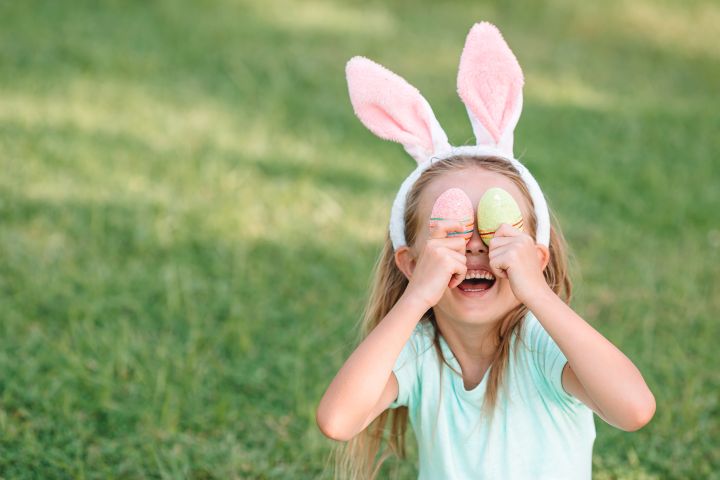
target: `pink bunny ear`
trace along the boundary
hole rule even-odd
[[[522,107],[522,87],[524,82],[522,70],[516,58],[503,38],[497,27],[487,22],[474,24],[469,33],[461,57],[457,81],[458,94],[466,106],[478,144],[495,146],[512,155],[513,139],[513,132],[518,120]]]
[[[346,74],[350,97],[355,113],[365,126],[379,137],[402,144],[407,152],[420,164],[424,163],[434,154],[449,149],[447,136],[440,126],[429,104],[416,88],[399,76],[382,66],[364,57],[355,56],[346,64]]]

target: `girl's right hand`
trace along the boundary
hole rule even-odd
[[[426,303],[429,308],[435,306],[445,293],[446,288],[455,288],[464,280],[467,269],[465,250],[467,242],[463,236],[448,236],[448,232],[458,232],[463,231],[464,225],[456,221],[440,220],[430,224],[430,236],[419,256],[405,292],[406,294]]]

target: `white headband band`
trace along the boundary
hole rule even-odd
[[[550,225],[548,209],[543,193],[530,171],[513,156],[513,133],[522,109],[522,95],[523,75],[517,60],[495,26],[486,22],[474,24],[468,35],[460,62],[457,84],[458,92],[468,112],[478,145],[454,147],[450,145],[429,104],[415,87],[384,67],[364,57],[355,56],[346,64],[346,73],[351,101],[356,114],[363,124],[379,137],[401,143],[405,149],[417,162],[418,166],[403,182],[393,203],[388,230],[395,250],[406,244],[404,222],[407,194],[420,175],[433,164],[457,155],[492,156],[507,160],[517,170],[527,187],[533,201],[537,221],[536,242],[549,247]]]

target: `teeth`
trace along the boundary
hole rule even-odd
[[[471,270],[466,272],[466,279],[486,279],[491,281],[495,279],[494,275],[490,272],[478,270]]]

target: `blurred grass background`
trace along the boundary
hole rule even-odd
[[[470,143],[473,131],[454,88],[463,39],[474,21],[496,22],[520,61],[526,76],[524,111],[516,131],[516,153],[534,173],[559,218],[575,258],[575,309],[635,362],[657,398],[657,413],[650,424],[634,434],[617,430],[596,417],[598,433],[593,456],[594,479],[720,478],[718,318],[720,303],[719,141],[720,5],[711,1],[506,2],[330,1],[0,1],[0,477],[5,478],[330,478],[326,462],[332,443],[315,428],[314,412],[321,395],[354,346],[354,327],[366,299],[370,271],[385,234],[392,198],[413,164],[399,145],[377,139],[354,117],[347,94],[343,65],[353,55],[369,56],[407,79],[426,96],[454,145]],[[403,478],[416,478],[414,437],[409,435],[410,459],[399,466]]]

